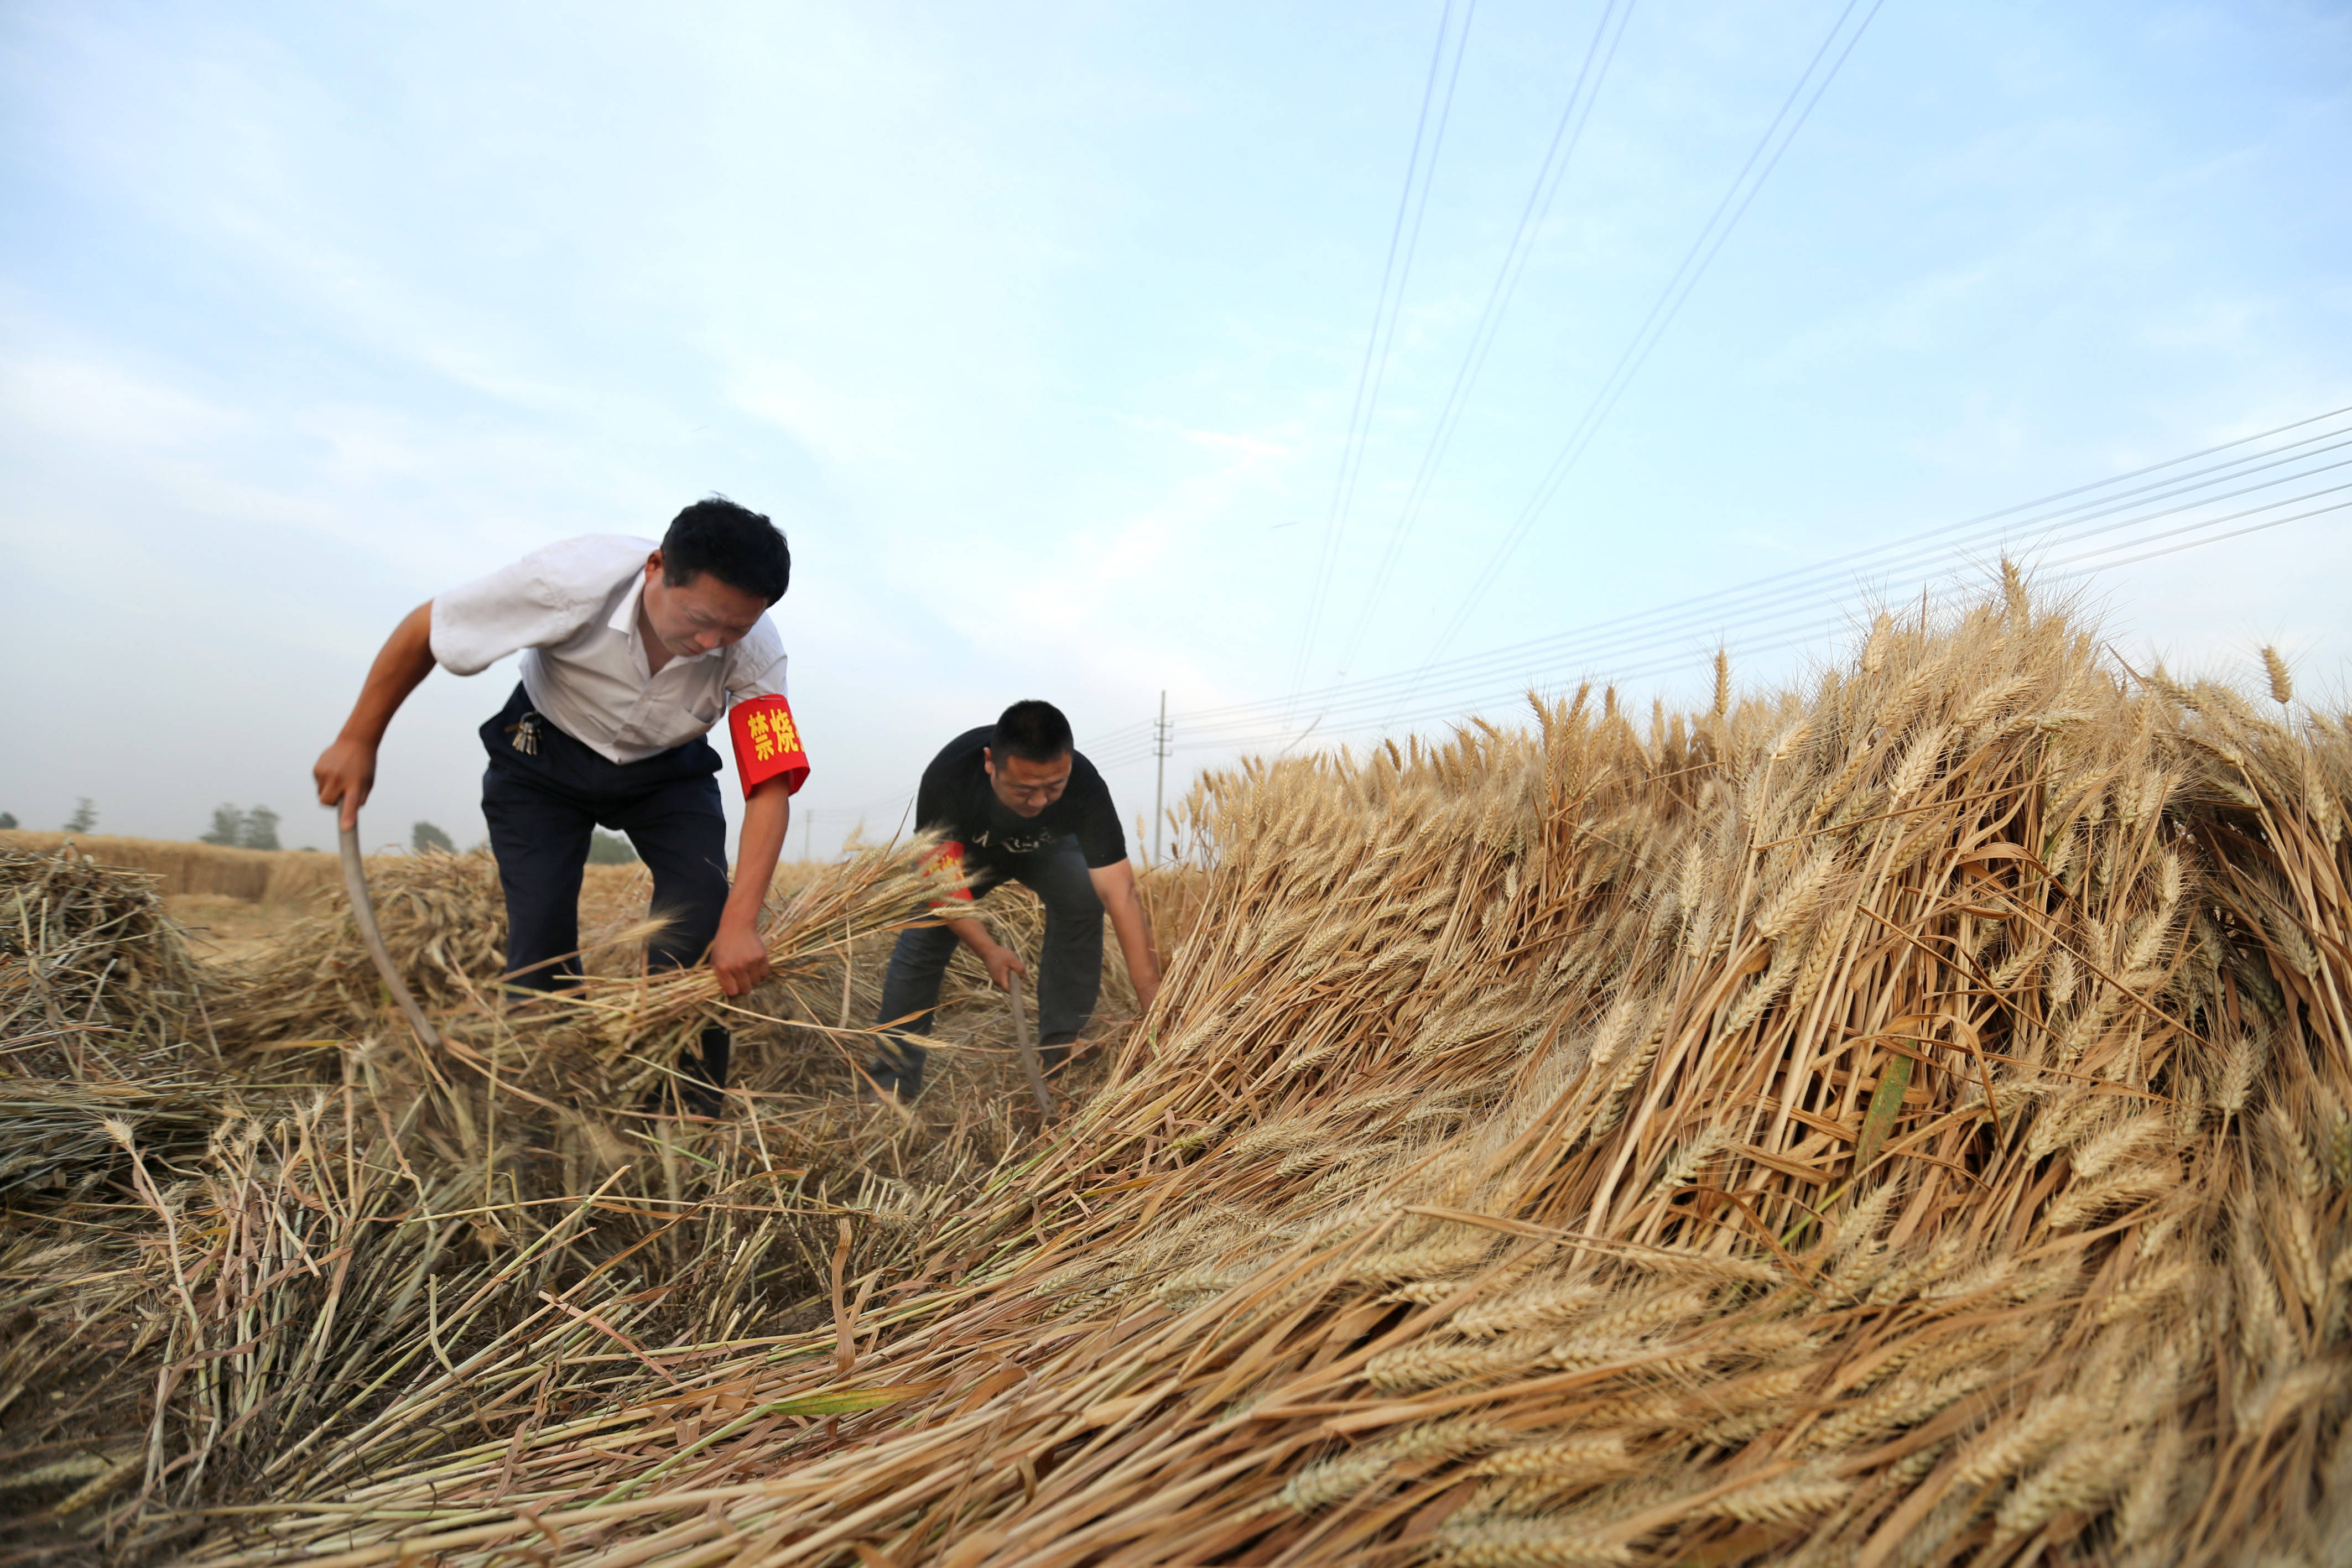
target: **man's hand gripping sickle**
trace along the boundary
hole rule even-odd
[[[986,967],[991,982],[999,990],[1010,990],[1012,977],[1015,975],[1026,979],[1030,972],[1013,949],[983,937],[988,946],[977,951]]]
[[[313,774],[320,804],[340,809],[338,831],[346,831],[355,829],[359,809],[371,795],[377,767],[377,746],[346,736],[333,742],[314,764]]]

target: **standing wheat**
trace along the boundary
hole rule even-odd
[[[2262,651],[2270,693],[2273,699],[2284,706],[2293,701],[2293,685],[2291,673],[2285,662],[2273,646],[2266,645]]]

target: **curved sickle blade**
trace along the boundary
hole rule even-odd
[[[1042,1115],[1050,1119],[1053,1113],[1052,1101],[1045,1083],[1038,1051],[1030,1035],[1024,1008],[1021,976],[1015,974],[1008,976],[1015,1040],[1025,1073]]]
[[[429,1048],[438,1049],[441,1043],[437,1034],[413,997],[394,963],[382,936],[367,888],[354,810],[351,825],[340,827],[339,844],[347,896],[363,940],[380,975],[420,1040]]]

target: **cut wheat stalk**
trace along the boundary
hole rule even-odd
[[[132,1324],[125,1370],[168,1397],[81,1469],[137,1453],[139,1480],[75,1504],[125,1545],[200,1564],[537,1559],[574,1565],[1506,1562],[1913,1563],[2310,1560],[2352,1526],[2346,1466],[2352,1296],[2352,855],[2335,804],[2352,785],[2352,737],[2339,716],[2126,672],[2012,573],[1979,606],[1879,616],[1851,659],[1799,690],[1741,695],[1723,661],[1706,712],[1631,716],[1612,691],[1534,704],[1530,726],[1247,765],[1202,779],[1178,819],[1189,864],[1144,878],[1173,942],[1156,1007],[1108,1033],[1062,1123],[1025,1142],[1012,1124],[1012,1045],[982,977],[960,967],[941,1016],[955,1086],[901,1118],[857,1118],[840,1061],[878,1007],[879,947],[926,896],[887,851],[805,883],[775,906],[776,988],[728,1005],[703,975],[596,974],[577,998],[503,1014],[478,867],[437,866],[386,914],[455,1046],[432,1064],[398,1046],[324,924],[206,999],[239,1081],[202,1104],[221,1130],[193,1145],[163,1112],[180,1061],[155,1021],[25,987],[10,1061],[79,1050],[83,1102],[115,1094],[146,1185],[136,1210],[96,1206],[131,1167],[118,1140],[37,1250],[0,1248],[0,1280],[29,1302]],[[694,1143],[606,1113],[706,1018],[763,1043],[734,1120]],[[71,923],[34,902],[16,924],[106,987],[119,925]],[[351,1035],[320,1085],[253,1045]],[[9,1345],[0,1380],[90,1366]],[[1036,908],[1005,894],[979,910],[1034,942]]]

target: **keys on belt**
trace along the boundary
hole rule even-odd
[[[536,713],[527,712],[514,724],[507,727],[506,733],[513,748],[525,756],[537,756],[539,749],[539,742],[542,720]]]

